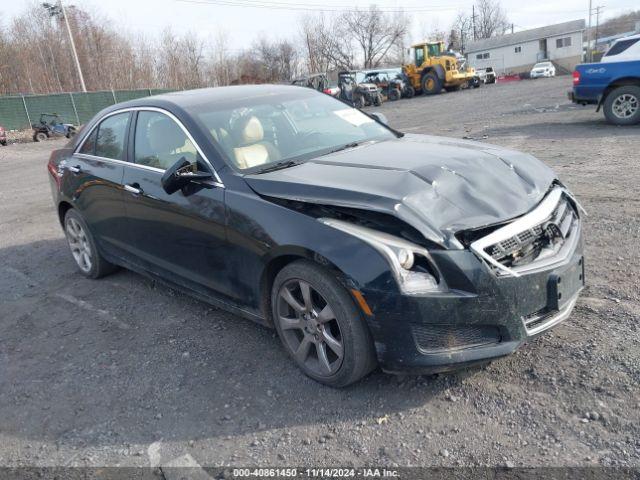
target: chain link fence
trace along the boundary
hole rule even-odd
[[[59,115],[64,123],[71,123],[77,125],[81,125],[88,121],[98,112],[104,108],[117,103],[148,96],[164,93],[171,91],[167,89],[141,89],[135,90],[102,91],[83,93],[79,92],[43,95],[0,96],[0,125],[9,130],[17,130],[30,128],[32,124],[38,122],[41,113],[55,113]]]

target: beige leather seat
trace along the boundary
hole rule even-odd
[[[280,155],[274,145],[264,140],[264,129],[259,119],[253,115],[242,120],[236,129],[234,129],[236,146],[233,150],[234,155],[237,166],[242,169],[254,167],[275,161],[280,160]]]

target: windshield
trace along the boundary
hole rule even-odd
[[[209,133],[213,142],[219,146],[232,166],[242,171],[252,172],[259,171],[277,163],[288,161],[301,162],[344,147],[371,141],[382,141],[397,137],[394,133],[360,111],[326,95],[317,93],[301,93],[293,89],[290,95],[264,95],[257,97],[240,99],[223,105],[217,104],[199,106],[194,114]]]
[[[534,65],[534,68],[546,68],[550,66],[550,63],[546,62],[544,63],[538,63]]]

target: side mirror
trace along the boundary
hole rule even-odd
[[[376,119],[376,120],[385,125],[388,125],[388,121],[387,117],[383,114],[378,112],[373,112],[369,114]]]
[[[185,159],[185,157],[180,157],[170,168],[166,170],[161,179],[162,186],[166,193],[170,195],[182,189],[192,182],[201,180],[205,180],[213,178],[212,174],[207,172],[194,172],[192,164]]]

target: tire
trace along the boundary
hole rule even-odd
[[[76,132],[75,128],[69,128],[65,136],[66,136],[66,138],[70,139],[75,136]]]
[[[640,123],[640,86],[627,85],[616,88],[608,94],[604,102],[603,109],[606,119],[612,124],[625,126],[630,125],[634,125]]]
[[[97,249],[95,241],[86,223],[80,214],[74,209],[69,209],[66,214],[64,220],[64,229],[66,238],[73,257],[81,274],[89,278],[96,279],[109,274],[117,270],[117,267],[104,259]]]
[[[361,379],[375,368],[377,363],[372,339],[361,313],[348,292],[331,273],[315,263],[305,260],[298,260],[284,267],[275,278],[271,295],[272,313],[277,332],[287,353],[307,376],[321,383],[335,388],[344,387]],[[309,293],[305,297],[303,288]]]
[[[405,88],[404,93],[404,97],[407,98],[412,98],[414,97],[416,93],[414,88],[411,86],[409,86]]]
[[[461,87],[460,85],[456,85],[456,86],[445,87],[445,91],[449,92],[453,92],[458,91],[462,88]]]
[[[361,109],[365,107],[366,105],[365,99],[364,96],[360,95],[353,100],[354,106],[356,108]]]
[[[38,132],[34,134],[33,138],[34,142],[46,141],[48,139],[48,135],[46,133],[42,132]]]
[[[421,85],[423,93],[428,95],[439,94],[442,89],[442,83],[436,74],[432,73],[427,73],[422,79]]]
[[[400,93],[397,89],[393,89],[389,91],[388,99],[391,101],[396,101],[400,99]]]
[[[0,144],[3,146],[7,146],[7,140],[2,140],[4,141],[0,141]]]
[[[382,105],[383,102],[382,97],[380,93],[376,93],[374,97],[373,98],[373,105],[377,107]]]

